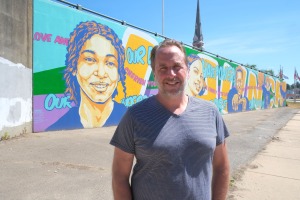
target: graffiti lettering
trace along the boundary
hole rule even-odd
[[[148,81],[148,84],[147,85],[151,87],[156,87],[157,86],[155,81]]]
[[[135,95],[137,96],[132,96],[122,99],[121,103],[122,101],[122,105],[123,104],[127,107],[129,107],[135,104],[136,103],[137,103],[143,100],[144,99],[148,98],[148,96],[146,95]]]
[[[129,46],[127,49],[127,60],[129,64],[139,64],[137,63],[145,64],[144,60],[143,59],[146,54],[146,50],[144,46],[140,46],[137,50],[132,50]]]
[[[148,61],[147,59],[148,65],[151,65],[151,52],[153,48],[154,47],[150,46],[148,48]]]
[[[125,68],[125,70],[128,76],[130,77],[136,82],[142,85],[145,85],[146,81],[143,79],[139,77],[132,71],[128,68]]]
[[[38,41],[42,40],[40,41],[47,42],[51,42],[51,40],[52,34],[43,33],[37,32],[35,32],[34,36],[34,40]]]
[[[217,72],[217,68],[212,66],[212,65],[203,61],[202,63],[204,71],[204,74],[203,72],[204,77],[211,78],[216,78]]]
[[[214,98],[216,99],[210,100],[218,107],[219,111],[226,110],[227,110],[226,106],[227,104],[227,100],[220,98],[221,99]]]
[[[257,108],[261,108],[263,106],[264,102],[261,101],[263,100],[257,99],[253,99],[249,101],[249,106],[250,110],[255,110]]]
[[[67,100],[71,97],[68,96],[60,98],[55,96],[57,95],[53,94],[49,94],[45,99],[44,104],[45,109],[49,111],[53,110],[55,108],[59,109],[68,107],[71,108],[72,108],[71,104],[72,103]]]
[[[227,67],[219,67],[218,75],[220,80],[233,82],[235,73],[234,69],[230,67],[231,68]]]
[[[68,46],[68,43],[69,39],[67,38],[62,38],[64,37],[57,36],[55,39],[54,43],[62,44],[63,45]]]

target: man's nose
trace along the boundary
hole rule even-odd
[[[173,76],[177,75],[176,74],[176,72],[174,68],[170,68],[169,70],[168,68],[168,75]]]

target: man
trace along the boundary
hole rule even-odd
[[[240,112],[244,111],[249,110],[249,102],[247,97],[243,96],[245,85],[245,76],[243,70],[241,66],[239,66],[236,68],[235,87],[231,88],[231,89],[228,94],[227,103],[227,109],[229,113],[236,112]]]
[[[115,200],[135,199],[139,200],[144,199],[170,199],[174,200],[193,199],[209,200],[214,199],[225,199],[228,188],[229,178],[229,167],[225,139],[229,134],[216,106],[210,102],[185,95],[184,90],[187,80],[188,69],[185,51],[181,44],[173,40],[167,39],[160,44],[155,50],[152,66],[158,89],[158,94],[142,101],[129,108],[116,130],[111,142],[115,147],[112,170],[112,183]],[[134,158],[135,156],[136,160],[130,183],[129,179]]]
[[[262,107],[264,109],[268,109],[272,108],[273,104],[273,103],[272,99],[274,95],[273,94],[271,87],[271,80],[269,76],[266,76],[265,82],[262,87],[263,102]]]

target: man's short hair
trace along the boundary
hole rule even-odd
[[[157,51],[161,48],[169,47],[171,46],[175,46],[179,48],[180,50],[184,55],[185,64],[188,66],[187,56],[186,53],[185,49],[181,43],[175,40],[171,39],[166,39],[163,41],[158,45],[154,46],[151,52],[151,66],[152,70],[154,70],[155,64],[155,59]]]

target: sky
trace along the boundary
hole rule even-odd
[[[261,70],[273,70],[277,76],[281,67],[283,68],[283,72],[289,79],[284,80],[289,84],[294,84],[294,70],[296,69],[300,75],[300,0],[200,0],[200,14],[202,31],[205,51],[215,54],[245,65],[254,65]],[[119,20],[123,20],[127,23],[165,36],[182,42],[191,46],[195,29],[197,0],[113,0],[109,1],[93,0],[67,0],[69,3],[78,4],[85,8],[113,18]]]

